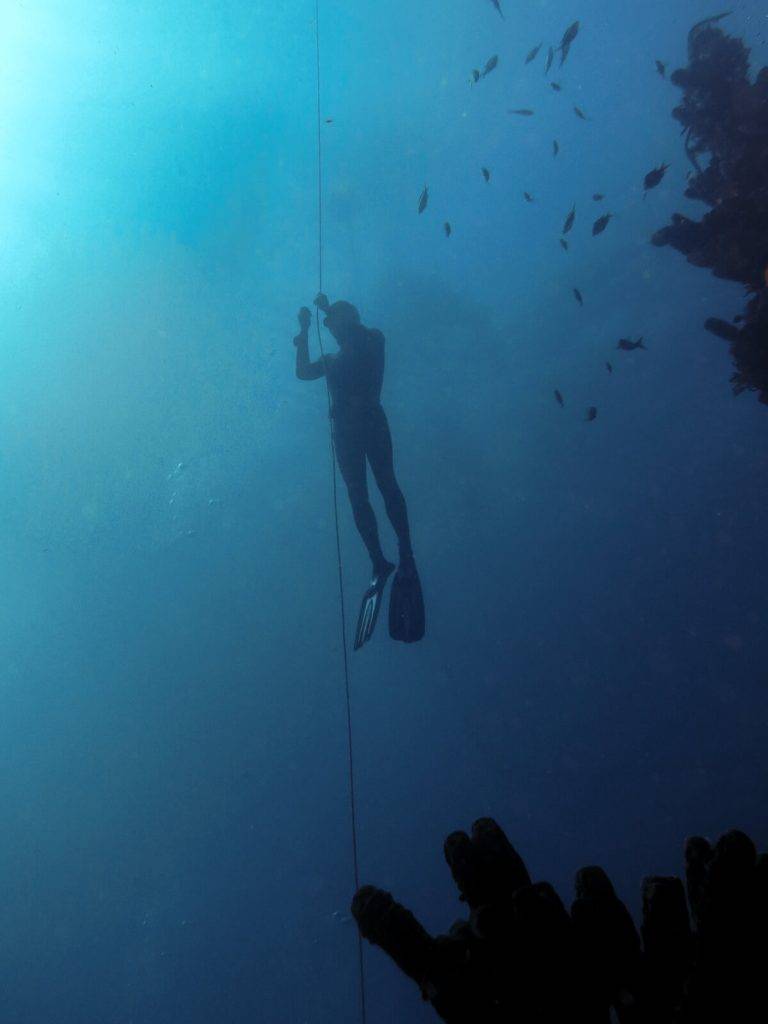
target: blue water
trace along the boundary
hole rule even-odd
[[[343,686],[325,390],[293,378],[295,313],[318,290],[314,3],[46,0],[5,6],[0,35],[0,249],[1,680],[0,1013],[8,1024],[335,1023],[359,1019]],[[682,67],[691,23],[718,10],[702,0],[507,4],[503,23],[488,0],[342,4],[321,0],[322,61],[326,291],[353,300],[388,342],[385,398],[428,605],[428,638],[412,648],[391,643],[384,628],[351,662],[361,879],[391,890],[437,933],[463,913],[440,852],[444,835],[486,813],[499,819],[537,877],[550,879],[568,899],[575,869],[600,861],[635,911],[642,874],[680,871],[684,836],[740,826],[767,843],[765,740],[768,711],[766,604],[767,412],[752,395],[731,396],[728,346],[702,331],[705,318],[741,312],[741,290],[648,243],[673,212],[704,213],[682,197],[687,166],[672,109],[681,94],[654,71],[655,58]],[[432,1020],[416,991],[377,950],[365,951],[370,1024]],[[368,565],[342,493],[340,509],[347,613],[353,619]],[[735,0],[726,28],[752,45],[755,68],[768,62],[767,19],[760,0]],[[542,77],[544,52],[577,17],[583,25],[553,94]],[[642,200],[642,177],[661,161],[672,165],[661,187]],[[563,219],[575,201],[578,213],[569,254],[557,244]],[[499,68],[473,88],[469,74],[497,52]],[[648,352],[615,352],[618,337],[643,335]],[[591,238],[591,220],[614,212],[604,236]],[[540,40],[546,45],[532,66],[522,60]],[[425,183],[431,205],[415,213]],[[505,113],[529,105],[532,119]]]

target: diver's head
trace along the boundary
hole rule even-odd
[[[356,327],[360,325],[360,314],[356,307],[347,301],[337,301],[328,307],[323,323],[340,345],[349,340]]]

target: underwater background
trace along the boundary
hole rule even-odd
[[[359,1017],[344,689],[325,386],[294,379],[295,312],[318,291],[315,2],[41,0],[4,4],[0,16],[0,261],[1,670],[0,1017],[13,1024],[350,1023]],[[489,813],[503,826],[536,877],[550,879],[567,899],[577,867],[599,861],[635,911],[642,874],[679,872],[684,835],[740,827],[767,843],[768,634],[766,630],[768,414],[752,394],[731,395],[728,347],[697,325],[742,310],[742,291],[648,242],[675,210],[700,217],[702,207],[683,198],[687,161],[672,110],[681,94],[653,65],[684,66],[690,25],[719,11],[701,0],[503,2],[503,22],[489,0],[320,2],[326,292],[353,301],[388,340],[384,396],[427,603],[427,639],[415,646],[394,645],[384,628],[350,660],[361,879],[389,889],[436,932],[462,913],[440,848],[445,834]],[[365,949],[369,1022],[415,1024],[434,1015],[380,951]],[[347,617],[353,619],[369,568],[342,490],[339,495]],[[753,48],[753,69],[768,63],[768,19],[762,1],[734,0],[725,28]],[[543,76],[544,53],[578,17],[582,28],[566,63]],[[644,174],[667,162],[663,183],[643,198]],[[558,245],[563,218],[577,204],[569,252]],[[618,338],[644,336],[647,351],[615,351]],[[473,86],[470,74],[496,53],[499,67]],[[605,211],[615,215],[602,236],[591,237],[591,222]],[[385,551],[396,546],[382,515]]]

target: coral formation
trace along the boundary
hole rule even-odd
[[[736,370],[731,380],[736,394],[748,389],[757,391],[760,401],[768,404],[768,68],[763,68],[752,83],[749,76],[749,51],[741,40],[729,36],[716,26],[719,19],[708,19],[691,29],[688,40],[689,65],[672,73],[671,81],[683,90],[683,101],[672,113],[683,127],[686,154],[691,164],[686,197],[705,203],[710,209],[699,222],[675,213],[671,224],[654,233],[653,243],[658,246],[670,245],[685,255],[692,265],[711,269],[716,277],[742,282],[751,297],[738,328],[718,318],[708,319],[706,328],[729,343]]]
[[[642,924],[639,932],[602,867],[585,867],[576,874],[574,901],[569,912],[553,888],[546,882],[532,882],[526,866],[497,823],[487,818],[476,821],[470,835],[456,831],[445,840],[445,857],[470,917],[456,922],[446,934],[433,938],[411,913],[386,892],[366,885],[356,893],[351,909],[363,936],[386,952],[403,972],[413,979],[444,1021],[454,1024],[543,1024],[566,1021],[584,1024],[607,1024],[612,1010],[621,1024],[699,1024],[768,1019],[768,995],[763,972],[768,959],[768,855],[758,856],[753,842],[743,833],[732,830],[713,846],[701,837],[686,842],[686,884],[674,877],[649,877],[642,884]]]

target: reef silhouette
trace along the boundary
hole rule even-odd
[[[685,195],[711,207],[699,222],[677,213],[670,224],[655,233],[652,240],[656,246],[670,245],[685,255],[692,265],[711,269],[714,276],[743,283],[750,298],[743,316],[735,318],[739,326],[714,317],[704,323],[709,331],[729,342],[735,369],[731,382],[736,395],[748,389],[756,391],[760,402],[768,404],[768,164],[768,67],[762,68],[752,83],[749,73],[749,50],[741,40],[728,35],[716,24],[725,14],[694,25],[688,37],[688,66],[672,73],[671,82],[683,90],[683,101],[672,113],[683,127],[686,154],[692,166]]]
[[[576,874],[575,899],[569,911],[548,882],[533,882],[523,861],[495,820],[486,817],[475,822],[470,833],[453,832],[444,843],[445,857],[463,902],[469,907],[469,919],[455,922],[446,934],[434,937],[389,893],[368,885],[358,890],[351,907],[362,936],[383,949],[417,986],[447,1024],[574,1024],[606,1024],[614,1018],[622,1024],[696,1024],[768,1020],[768,984],[764,978],[768,955],[768,855],[758,855],[753,841],[741,831],[727,832],[713,846],[704,838],[688,839],[685,848],[685,885],[678,877],[648,877],[642,885],[642,922],[639,932],[602,867],[585,867]]]

